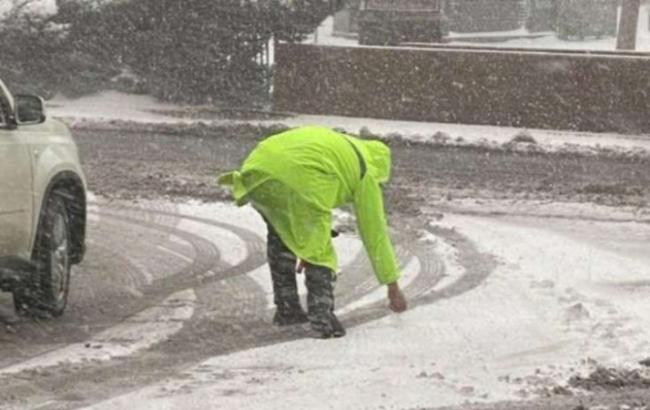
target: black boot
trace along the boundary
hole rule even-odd
[[[345,330],[340,322],[334,313],[334,294],[333,292],[335,277],[332,271],[326,267],[308,264],[306,270],[306,285],[309,293],[307,298],[309,311],[309,318],[315,337],[325,339],[333,337],[341,337],[346,334]]]
[[[331,316],[332,320],[332,335],[335,339],[336,338],[342,337],[346,335],[346,331],[345,329],[338,319],[334,313],[333,312]]]
[[[317,323],[312,322],[311,325],[313,331],[316,338],[325,339],[334,338],[338,338],[342,337],[346,335],[346,330],[340,322],[334,313],[331,313],[327,321],[320,321]]]
[[[303,309],[300,305],[290,304],[292,305],[282,305],[278,306],[273,319],[273,323],[278,326],[286,326],[305,323],[309,322],[307,315]]]

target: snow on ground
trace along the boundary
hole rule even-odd
[[[477,198],[454,198],[449,208],[445,208],[445,204],[439,202],[423,206],[422,212],[434,215],[446,209],[452,209],[457,213],[486,216],[503,214],[549,218],[579,219],[596,221],[629,222],[650,223],[650,210],[634,205],[609,206],[592,203],[577,203],[557,202],[546,200],[497,199]]]
[[[162,382],[95,405],[92,409],[203,409],[208,402],[215,409],[335,408],[340,409],[414,408],[522,398],[564,382],[575,371],[587,371],[594,362],[610,365],[632,364],[647,355],[650,323],[646,301],[650,290],[642,284],[650,281],[650,254],[646,252],[618,252],[578,229],[583,222],[575,222],[576,229],[567,229],[572,222],[563,221],[472,217],[451,214],[432,224],[445,229],[453,229],[469,238],[482,251],[496,256],[498,267],[481,285],[459,296],[414,308],[400,315],[391,314],[379,320],[351,328],[345,338],[327,341],[304,339],[212,358]],[[647,245],[646,225],[627,223],[602,227],[603,232],[618,232]],[[459,266],[452,247],[444,245],[434,248],[456,277],[446,285],[462,279],[465,266]],[[238,221],[235,209],[224,213],[226,205],[218,205],[230,224]],[[443,238],[427,234],[423,239],[431,242],[445,242]],[[201,205],[194,214],[210,213],[210,205]]]
[[[400,134],[404,139],[424,142],[433,140],[435,134],[448,136],[450,141],[464,144],[491,143],[501,144],[509,142],[522,131],[534,138],[539,145],[558,148],[570,144],[582,146],[618,147],[624,149],[640,148],[650,150],[650,135],[627,135],[612,133],[598,133],[533,129],[528,129],[500,126],[477,125],[388,120],[365,118],[307,115],[300,115],[281,121],[290,126],[296,126],[314,124],[341,128],[357,134],[361,128],[366,127],[371,133],[389,137],[393,134]]]
[[[124,322],[95,335],[87,341],[71,344],[51,351],[27,361],[11,366],[0,369],[0,375],[4,375],[51,367],[63,364],[73,364],[86,363],[92,361],[108,361],[115,358],[126,357],[148,348],[170,338],[183,328],[183,322],[191,318],[195,312],[196,296],[193,290],[189,289],[172,295],[158,306],[147,309],[128,319]]]
[[[359,133],[364,126],[372,133],[390,138],[392,134],[400,134],[404,139],[416,141],[432,141],[435,134],[449,137],[449,142],[457,144],[505,144],[523,131],[533,137],[539,145],[549,150],[560,149],[573,145],[580,147],[609,147],[627,151],[638,149],[650,151],[650,135],[628,135],[612,133],[598,133],[516,128],[512,127],[389,120],[367,118],[312,115],[297,115],[281,119],[269,120],[249,120],[245,122],[264,124],[281,123],[289,126],[318,125],[344,129],[352,133]],[[132,121],[144,123],[182,123],[201,122],[215,124],[241,122],[230,120],[216,120],[210,121],[186,119],[164,115],[165,110],[172,111],[181,110],[185,107],[156,101],[153,97],[127,94],[115,91],[107,91],[77,99],[68,99],[57,97],[48,103],[48,111],[52,116],[61,118],[72,125],[88,120],[107,120]]]
[[[251,207],[236,208],[229,204],[215,203],[206,204],[199,202],[192,201],[185,204],[180,204],[178,210],[181,215],[191,215],[211,219],[216,219],[226,222],[252,229],[261,237],[266,237],[266,227],[258,213]],[[218,246],[224,258],[229,259],[243,259],[245,255],[244,245],[236,235],[210,227],[210,230],[196,230],[192,232],[212,241]],[[364,252],[362,244],[356,235],[342,233],[334,242],[340,267],[345,267],[354,261],[360,253]],[[274,307],[272,285],[270,279],[270,273],[268,265],[264,265],[246,274],[252,279],[264,290],[268,309]],[[344,306],[338,306],[337,313],[342,315],[356,309],[373,303],[386,297],[384,288],[370,293],[363,298]],[[402,286],[406,286],[418,277],[420,269],[419,263],[415,260],[411,260],[406,266],[403,273]],[[298,292],[304,298],[307,294],[307,290],[303,280],[298,280]],[[187,228],[193,225],[191,221],[181,220],[177,226]],[[346,214],[338,213],[335,219],[347,220]]]
[[[177,109],[178,106],[162,102],[150,96],[127,94],[116,91],[103,91],[98,93],[75,99],[58,96],[46,103],[47,113],[55,117],[67,118],[72,122],[84,119],[96,119],[134,121],[157,123],[162,122],[184,122],[180,120],[158,114],[151,111]]]

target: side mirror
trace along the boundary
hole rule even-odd
[[[43,123],[46,119],[44,105],[44,101],[41,97],[33,95],[15,95],[16,117],[16,121],[18,125],[27,125]]]

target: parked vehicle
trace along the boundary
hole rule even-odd
[[[448,32],[446,19],[443,12],[442,0],[361,0],[358,18],[359,36],[359,44],[370,45],[396,45],[406,42],[440,42]]]
[[[45,116],[43,98],[32,95],[12,95],[0,80],[0,290],[13,293],[14,306],[18,313],[42,316],[57,316],[63,313],[67,303],[70,281],[70,267],[81,262],[85,252],[86,206],[86,186],[76,146],[69,130],[63,123]]]

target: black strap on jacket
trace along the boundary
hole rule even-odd
[[[362,180],[366,173],[366,163],[358,149],[352,141],[346,137],[345,138],[347,142],[351,145],[358,159],[360,167],[360,174]]]

